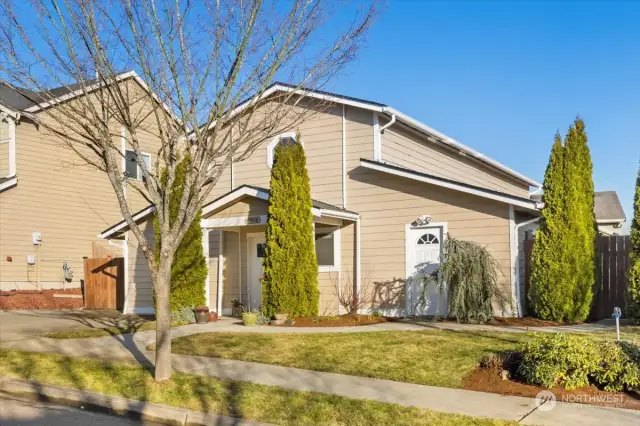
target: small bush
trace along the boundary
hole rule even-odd
[[[521,351],[522,360],[517,372],[527,383],[547,387],[561,386],[567,389],[573,389],[593,384],[606,391],[619,391],[640,388],[640,347],[632,343],[611,341],[596,343],[590,338],[562,333],[538,334],[531,340],[523,344]],[[485,360],[487,368],[494,367],[498,360]]]
[[[626,342],[621,342],[609,341],[600,345],[601,366],[594,372],[593,377],[595,384],[607,391],[621,391],[625,389],[632,389],[640,386],[640,347]]]
[[[190,306],[184,306],[176,310],[171,311],[171,322],[188,323],[193,323],[196,321],[194,308]]]
[[[600,355],[597,345],[589,338],[562,333],[537,334],[533,339],[523,344],[521,352],[522,362],[519,369],[519,373],[528,383],[549,388],[556,386],[561,386],[567,389],[574,389],[590,385],[589,377],[600,368]]]

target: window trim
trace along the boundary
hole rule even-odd
[[[273,166],[274,156],[274,151],[276,147],[280,142],[282,138],[292,138],[303,147],[305,146],[301,137],[299,141],[297,138],[297,132],[290,131],[292,132],[287,132],[279,134],[273,138],[267,146],[267,165],[270,170]]]
[[[341,245],[341,230],[339,226],[335,226],[337,227],[332,227],[333,231],[328,233],[333,233],[333,265],[318,265],[318,272],[336,272],[340,271],[340,263],[341,255],[340,251]],[[315,249],[315,243],[316,229],[314,225],[314,251]]]
[[[142,172],[140,167],[136,162],[137,170],[137,176],[135,177],[127,176],[128,179],[132,179],[140,181],[142,181]],[[152,169],[152,157],[150,153],[142,151],[140,151],[140,153],[143,157],[146,156],[149,158],[149,163],[148,172],[151,173]],[[129,152],[136,153],[135,150],[131,149],[125,148],[125,155],[124,159],[125,161],[123,173],[126,173],[126,154]]]

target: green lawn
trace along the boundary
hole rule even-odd
[[[50,354],[0,350],[0,376],[12,377],[38,381],[44,383],[80,389],[156,403],[283,425],[463,425],[517,425],[513,422],[474,418],[460,415],[447,414],[370,401],[357,400],[339,396],[288,390],[276,387],[200,376],[175,373],[171,382],[155,383],[148,371],[142,368]]]
[[[44,337],[55,339],[68,339],[91,338],[133,333],[140,331],[150,331],[155,330],[156,324],[157,322],[139,319],[135,321],[124,322],[115,326],[107,327],[86,328],[63,331],[50,332],[42,335]],[[176,322],[171,325],[175,327],[187,324],[186,323]]]
[[[519,333],[467,331],[426,330],[418,331],[348,333],[294,334],[214,333],[204,333],[173,339],[173,353],[240,360],[313,370],[369,377],[436,386],[459,388],[463,386],[463,378],[473,370],[484,356],[493,353],[516,349],[520,343],[530,338],[530,334]],[[639,328],[626,328],[622,338],[629,340],[640,341]],[[615,338],[615,333],[591,333],[592,338],[599,340]]]
[[[387,379],[404,382],[458,388],[462,386],[462,378],[474,369],[484,355],[516,348],[518,344],[528,338],[525,333],[464,332],[426,330],[420,331],[349,333],[293,334],[215,333],[205,333],[182,337],[173,340],[173,353],[250,361],[313,370]]]

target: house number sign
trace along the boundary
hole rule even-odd
[[[252,225],[261,224],[262,222],[262,217],[260,216],[249,216],[248,218],[247,216],[245,223],[248,225]]]

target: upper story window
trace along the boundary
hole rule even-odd
[[[138,165],[135,158],[136,154],[134,150],[126,150],[125,159],[125,175],[130,178],[141,180],[143,175],[142,171]],[[145,153],[141,153],[144,162],[149,172],[151,171],[151,158],[150,154]]]
[[[297,136],[295,132],[288,132],[277,136],[271,141],[267,147],[267,164],[270,169],[273,165],[275,150],[279,145],[286,146],[291,146],[297,143],[302,144],[302,141],[297,141]]]

